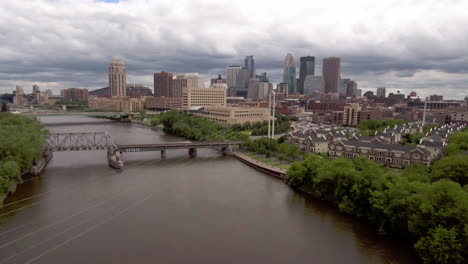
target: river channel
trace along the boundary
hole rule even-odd
[[[397,264],[417,263],[411,247],[377,235],[375,229],[353,218],[340,213],[332,206],[295,191],[278,179],[260,172],[231,157],[220,155],[216,150],[202,149],[194,159],[182,150],[168,150],[166,159],[161,159],[160,152],[124,153],[124,170],[115,170],[107,166],[106,151],[57,152],[40,176],[26,179],[6,201],[0,212],[0,263],[166,263],[315,263],[320,264],[335,263],[364,264],[387,263]],[[186,141],[143,126],[76,116],[48,116],[41,118],[51,132],[109,132],[119,144]]]

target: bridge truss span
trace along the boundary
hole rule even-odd
[[[107,150],[111,149],[114,150],[117,148],[115,143],[110,134],[106,132],[90,132],[78,133],[53,133],[45,135],[45,151],[55,152],[62,151],[72,151],[95,150]]]

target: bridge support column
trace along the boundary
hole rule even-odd
[[[109,166],[116,169],[122,169],[123,167],[123,157],[121,152],[117,150],[114,150],[108,149],[107,157]]]
[[[228,145],[224,146],[221,148],[221,153],[224,155],[226,155],[232,152],[232,148]]]
[[[166,149],[163,149],[159,152],[161,152],[161,159],[165,159],[166,157]]]
[[[189,155],[193,157],[197,156],[197,148],[189,148],[188,151]]]

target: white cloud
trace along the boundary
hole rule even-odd
[[[162,70],[177,72],[200,72],[204,74],[215,74],[229,64],[241,64],[245,55],[254,54],[258,68],[270,72],[274,82],[280,79],[279,70],[286,53],[290,52],[297,57],[304,55],[315,55],[320,59],[326,56],[341,56],[344,63],[343,75],[355,78],[363,89],[384,86],[400,89],[443,92],[446,97],[464,96],[467,90],[468,72],[468,17],[466,13],[468,1],[444,0],[409,0],[381,1],[365,0],[343,1],[336,0],[318,1],[291,0],[287,1],[217,0],[132,0],[109,3],[87,0],[33,0],[29,1],[2,1],[0,7],[0,93],[11,91],[15,84],[27,86],[38,81],[45,88],[58,89],[71,86],[98,88],[106,85],[107,62],[114,57],[121,57],[127,62],[127,71],[132,79],[152,86],[151,73]]]

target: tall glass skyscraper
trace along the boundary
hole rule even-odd
[[[289,86],[288,92],[289,94],[296,93],[298,92],[297,85],[296,70],[294,60],[294,58],[289,52],[286,56],[284,64],[283,81],[283,83],[287,83]]]
[[[251,56],[246,56],[245,60],[244,64],[245,62],[244,68],[249,72],[250,76],[250,78],[255,78],[256,76],[254,61],[253,55],[249,55]]]
[[[305,78],[309,75],[314,75],[315,73],[315,57],[313,56],[307,56],[305,57],[300,57],[300,69],[298,87],[298,92],[302,94],[305,92],[304,89],[304,84]]]

